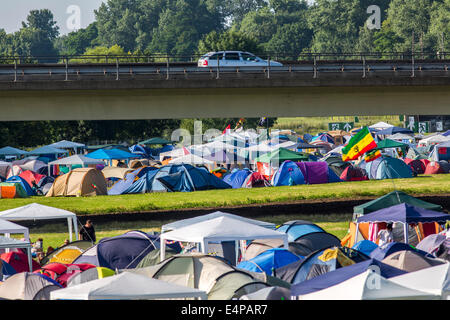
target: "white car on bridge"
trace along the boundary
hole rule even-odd
[[[248,52],[238,51],[219,51],[217,52],[210,52],[202,56],[198,61],[198,67],[217,67],[218,63],[220,67],[236,67],[269,66],[269,61],[261,58],[253,54]],[[279,67],[284,66],[279,62],[270,60],[270,67]]]

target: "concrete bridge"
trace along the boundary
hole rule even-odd
[[[450,60],[382,61],[360,60],[362,61],[306,61],[285,63],[283,67],[200,68],[194,63],[149,63],[49,64],[0,64],[0,121],[41,120],[95,120],[230,117],[276,117],[407,114],[428,115],[448,115],[450,111]]]

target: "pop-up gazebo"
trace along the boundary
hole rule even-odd
[[[25,239],[29,240],[30,241],[29,233],[29,229],[28,228],[0,218],[0,233],[4,234],[5,236],[9,238],[11,234],[23,234]]]
[[[169,240],[173,240],[183,242],[189,242],[200,243],[200,252],[207,254],[209,242],[222,241],[235,241],[237,251],[239,247],[240,240],[269,239],[283,239],[284,249],[288,249],[288,239],[287,234],[260,226],[227,216],[220,216],[213,219],[196,223],[171,231],[160,234],[161,246],[161,261],[165,259],[165,248],[164,241]]]
[[[5,220],[12,221],[42,220],[45,219],[57,219],[66,218],[68,223],[69,235],[69,239],[72,243],[72,230],[74,230],[76,236],[78,234],[77,219],[76,214],[66,210],[61,209],[43,205],[36,203],[31,203],[31,204],[7,210],[0,212],[0,218]]]
[[[408,243],[408,225],[411,223],[422,223],[433,222],[444,223],[448,220],[450,220],[450,215],[446,213],[425,209],[404,203],[378,210],[360,217],[357,219],[356,230],[359,230],[359,223],[364,222],[369,222],[376,223],[383,222],[390,223],[399,222],[404,224],[404,239],[405,243]],[[355,244],[357,241],[358,232],[355,236]]]

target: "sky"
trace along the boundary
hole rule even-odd
[[[82,29],[86,27],[95,20],[94,10],[98,8],[102,2],[106,2],[106,0],[1,0],[0,11],[0,29],[5,29],[6,33],[11,33],[17,31],[21,28],[22,21],[25,21],[27,16],[31,10],[38,9],[50,9],[54,15],[54,19],[57,23],[60,29],[60,34],[63,35],[73,30],[73,28],[79,25]],[[79,19],[74,18],[77,12],[77,9],[70,6],[78,6],[79,10]],[[69,8],[73,9],[68,14],[67,11]]]

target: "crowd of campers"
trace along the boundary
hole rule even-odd
[[[368,127],[382,156],[367,163],[363,156],[354,161],[343,161],[342,150],[353,136],[361,129],[354,129],[349,132],[339,130],[325,132],[314,135],[307,134],[299,135],[290,130],[280,130],[258,134],[253,130],[227,130],[220,135],[202,144],[183,146],[161,138],[152,138],[130,146],[120,145],[105,145],[87,146],[78,142],[61,141],[29,151],[7,146],[0,148],[0,198],[11,198],[41,195],[49,197],[66,196],[115,195],[133,193],[192,191],[214,189],[286,186],[380,179],[410,178],[422,174],[441,174],[450,172],[450,131],[433,133],[425,136],[415,134],[410,130],[380,122]]]
[[[109,300],[166,299],[239,300],[300,300],[433,299],[450,299],[450,230],[448,226],[449,215],[438,205],[424,201],[399,191],[395,191],[374,200],[355,207],[348,234],[341,240],[317,224],[302,220],[286,221],[280,225],[218,211],[164,224],[159,232],[128,231],[119,235],[96,240],[76,240],[72,236],[82,224],[73,213],[35,203],[0,212],[0,245],[0,300]],[[38,249],[30,240],[29,229],[19,224],[22,220],[59,219],[68,220],[69,239],[59,247],[48,249],[42,257],[33,257],[33,249]],[[390,235],[382,241],[380,235],[389,229]],[[39,247],[45,247],[45,239],[40,239]],[[20,240],[10,234],[23,234]]]

